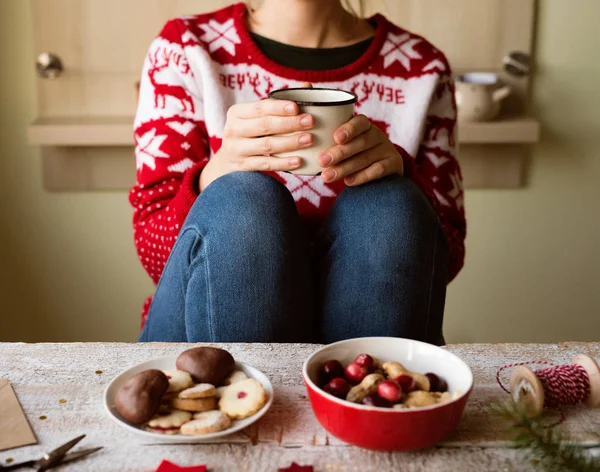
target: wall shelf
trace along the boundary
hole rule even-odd
[[[49,190],[62,191],[124,190],[130,188],[135,180],[135,169],[133,153],[133,117],[129,116],[114,117],[66,117],[40,118],[28,127],[30,144],[41,146],[45,187]],[[486,123],[463,123],[459,125],[460,159],[466,188],[520,188],[524,182],[524,165],[528,145],[540,140],[540,125],[534,118],[507,119]]]
[[[532,118],[514,118],[512,119],[499,119],[501,120],[485,123],[459,123],[459,142],[463,144],[522,144],[535,143],[540,140],[540,123],[536,120]]]
[[[81,117],[62,117],[60,118],[40,118],[29,127],[29,139],[31,144],[43,146],[66,147],[128,147],[133,146],[133,117],[103,117],[99,118]],[[540,127],[539,122],[531,118],[519,118],[515,119],[506,119],[485,123],[459,123],[459,143],[464,144],[524,144],[538,142],[540,137]]]
[[[133,117],[62,117],[40,118],[30,125],[28,131],[30,144],[42,146],[65,147],[118,147],[134,145]]]

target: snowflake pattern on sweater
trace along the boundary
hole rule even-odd
[[[371,18],[377,29],[372,44],[362,57],[346,67],[328,71],[302,71],[280,66],[266,57],[252,40],[246,24],[247,7],[241,2],[212,13],[185,17],[169,21],[151,45],[143,67],[138,108],[135,121],[137,183],[130,193],[130,201],[135,210],[133,221],[136,247],[140,260],[153,281],[157,283],[188,212],[198,196],[197,185],[202,168],[220,147],[228,108],[235,104],[263,99],[274,89],[297,86],[309,80],[315,86],[350,90],[357,95],[356,113],[362,113],[387,134],[404,159],[406,177],[414,181],[428,198],[440,218],[450,247],[449,275],[451,281],[463,266],[466,231],[461,170],[456,157],[456,107],[451,69],[444,55],[423,38],[397,27],[379,14]],[[273,172],[273,177],[284,183],[294,197],[301,218],[317,222],[325,219],[337,197],[344,187],[343,181],[325,185],[321,178]]]

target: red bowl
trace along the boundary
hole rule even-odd
[[[399,338],[373,337],[346,340],[325,346],[314,353],[304,362],[303,376],[314,413],[318,421],[330,434],[343,441],[363,448],[382,451],[408,451],[422,449],[432,446],[446,438],[457,426],[473,387],[473,376],[468,366],[455,355],[439,347],[418,341]],[[320,367],[326,360],[337,359],[345,366],[350,363],[361,353],[369,354],[382,361],[398,361],[411,371],[423,373],[433,372],[447,380],[450,393],[461,392],[453,401],[432,406],[405,410],[397,410],[354,404],[337,398],[320,389],[317,380]]]

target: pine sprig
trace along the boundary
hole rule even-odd
[[[583,449],[574,444],[565,432],[556,427],[552,428],[545,426],[540,418],[528,418],[524,410],[511,402],[494,405],[491,410],[494,416],[508,420],[510,431],[513,435],[513,446],[523,451],[525,458],[535,464],[537,469],[547,472],[598,472],[600,468],[600,460],[588,457]]]

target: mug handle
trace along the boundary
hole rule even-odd
[[[511,94],[512,90],[510,86],[506,85],[499,89],[495,91],[494,91],[492,95],[495,102],[499,102],[503,100],[509,96]]]

